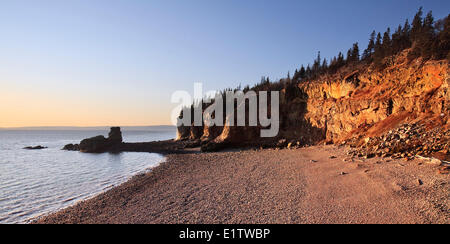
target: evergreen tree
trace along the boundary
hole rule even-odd
[[[308,65],[306,69],[305,75],[307,79],[311,79],[312,77],[312,71],[309,64]]]
[[[433,34],[434,32],[434,18],[432,14],[432,11],[428,12],[423,24],[422,32],[428,34]],[[431,33],[426,33],[429,32]]]
[[[426,18],[422,20],[422,9],[420,9],[418,14],[416,14],[415,23],[416,23],[413,27],[411,31],[411,36],[413,43],[413,48],[408,55],[408,59],[412,60],[416,58],[421,57],[425,60],[430,59],[433,55],[433,50],[435,37],[434,28],[434,19],[431,11],[427,14]],[[417,27],[417,23],[422,23],[421,27]]]
[[[396,31],[393,33],[392,38],[392,53],[395,54],[396,54],[402,50],[401,43],[402,30],[402,26],[400,25],[399,25]]]
[[[409,23],[409,21],[407,18],[406,20],[402,30],[402,35],[405,36],[409,37],[410,35],[411,27]]]
[[[350,61],[355,62],[359,62],[360,58],[359,48],[358,43],[354,43],[352,48],[352,52],[351,56],[352,60]]]
[[[322,70],[322,71],[326,71],[328,67],[328,63],[326,57],[323,61],[321,66]]]
[[[358,43],[354,43],[356,44],[353,44],[352,48],[349,49],[347,53],[347,63],[354,63],[359,61],[359,48]]]
[[[337,67],[338,69],[345,65],[345,61],[344,56],[341,52],[339,52],[337,62]]]
[[[306,77],[306,71],[303,65],[302,65],[300,70],[299,73],[300,80],[301,80],[303,81]]]
[[[419,39],[418,40],[418,45],[421,50],[421,55],[424,59],[428,59],[432,57],[433,53],[433,42],[435,38],[434,19],[432,15],[432,12],[430,11],[424,20],[422,29],[422,33]]]
[[[402,30],[401,41],[402,50],[408,48],[410,48],[412,44],[411,41],[411,36],[410,38],[411,32],[411,27],[408,20],[407,19],[404,25]]]
[[[377,32],[373,31],[370,36],[369,42],[367,48],[364,50],[362,58],[364,60],[370,57],[374,51],[375,45],[375,41],[376,33]]]
[[[292,79],[294,82],[298,82],[299,80],[299,73],[297,68],[294,73],[294,75]]]
[[[333,75],[336,71],[336,67],[337,59],[336,57],[333,57],[330,62],[329,66],[328,67],[328,72],[332,73]]]
[[[321,62],[321,55],[319,50],[318,55],[315,61],[314,62],[312,70],[315,76],[315,73],[316,75],[318,71],[319,73],[321,66],[320,68]]]
[[[420,7],[413,20],[412,25],[411,34],[411,38],[412,42],[414,42],[420,37],[422,30],[422,23],[423,7]]]
[[[446,58],[450,63],[450,13],[447,17],[442,20],[438,21],[435,28],[438,32],[438,35],[437,35],[433,44],[433,48],[434,58],[439,59],[444,59]]]
[[[383,39],[382,47],[383,51],[383,57],[390,56],[392,53],[392,44],[390,34],[390,29],[389,27],[385,33],[384,32]]]
[[[383,49],[382,48],[382,37],[380,31],[379,33],[378,31],[376,40],[375,45],[375,51]]]
[[[351,48],[347,51],[347,55],[346,62],[347,63],[351,62],[351,57],[353,50],[352,52],[352,48]]]
[[[260,84],[262,84],[266,83],[266,78],[267,77],[263,76],[261,78]]]
[[[384,57],[383,49],[382,44],[382,42],[381,33],[378,33],[377,36],[375,44],[374,52],[373,57],[374,61],[377,66],[380,64],[381,64],[382,60]]]

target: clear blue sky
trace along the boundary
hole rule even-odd
[[[1,0],[0,8],[0,126],[69,125],[96,125],[105,124],[134,125],[169,124],[171,110],[170,97],[175,90],[187,90],[192,92],[194,82],[203,82],[207,89],[220,89],[259,82],[261,76],[280,78],[301,65],[310,63],[319,51],[328,58],[348,49],[355,42],[359,42],[361,50],[365,48],[370,32],[374,30],[384,32],[387,27],[395,28],[407,18],[411,20],[420,5],[426,11],[432,10],[436,18],[441,18],[450,13],[450,1],[389,0],[365,1],[348,0],[338,1],[299,1],[229,0],[225,1],[117,0],[28,0]]]

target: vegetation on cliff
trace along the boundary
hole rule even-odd
[[[338,143],[356,138],[356,145],[370,137],[380,136],[403,123],[424,122],[430,128],[441,128],[445,144],[434,147],[448,155],[449,146],[446,137],[449,126],[450,99],[448,69],[450,45],[450,16],[435,22],[430,11],[424,19],[421,7],[410,25],[408,20],[392,34],[389,28],[384,34],[372,32],[368,46],[361,55],[357,42],[347,51],[347,58],[341,52],[329,62],[319,54],[312,66],[302,66],[291,75],[272,83],[269,78],[263,77],[260,83],[252,87],[238,88],[233,90],[280,91],[280,134],[271,140],[260,138],[255,129],[250,127],[236,127],[179,126],[178,131],[178,139],[183,140],[187,139],[195,141],[202,145],[204,150],[214,150],[227,146],[243,146],[247,145],[260,146],[312,145],[319,142]],[[232,90],[227,88],[222,94]],[[201,105],[197,103],[192,108]],[[210,104],[203,104],[206,108]]]
[[[377,68],[383,68],[391,64],[389,61],[385,62],[385,58],[400,54],[403,50],[411,48],[407,59],[410,61],[420,57],[425,61],[432,59],[438,60],[445,59],[450,59],[450,15],[445,18],[435,22],[431,10],[423,19],[423,11],[421,7],[414,18],[411,26],[407,19],[403,27],[401,24],[392,35],[389,27],[383,34],[373,31],[370,36],[369,42],[367,47],[360,56],[360,49],[358,43],[354,43],[352,47],[348,50],[346,59],[341,52],[329,62],[327,59],[321,59],[320,51],[312,66],[308,65],[306,68],[302,65],[300,69],[296,70],[292,79],[288,76],[285,80],[289,82],[304,82],[316,79],[323,75],[331,75],[337,73],[343,66],[354,66],[375,64]],[[266,77],[261,84],[267,82]]]

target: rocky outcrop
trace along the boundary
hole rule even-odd
[[[190,126],[178,126],[177,129],[177,133],[176,140],[179,141],[184,141],[189,139],[190,132],[191,128]]]
[[[259,136],[259,127],[204,127],[202,133],[196,134],[192,132],[192,128],[184,127],[182,129],[185,138],[193,140],[201,139],[206,142],[202,148],[206,151],[220,149],[226,147],[239,147],[248,145],[259,146],[275,146],[280,145],[280,140],[285,140],[285,144],[305,146],[320,143],[348,143],[357,146],[362,146],[367,138],[381,137],[404,124],[417,124],[429,131],[440,127],[438,134],[443,138],[449,130],[450,98],[449,84],[450,80],[447,60],[423,62],[419,59],[408,63],[407,59],[408,49],[396,56],[386,59],[386,68],[379,70],[372,66],[362,65],[355,67],[346,67],[333,75],[325,75],[313,81],[300,83],[292,90],[281,89],[280,94],[280,132],[276,138],[262,140]],[[424,150],[425,153],[442,152],[448,154],[448,146],[440,144],[430,151]]]
[[[39,150],[46,149],[49,147],[45,147],[40,145],[38,146],[36,146],[32,147],[34,146],[29,146],[22,149],[31,150]]]
[[[128,143],[123,142],[121,130],[119,127],[112,127],[107,138],[103,136],[98,136],[86,139],[79,144],[68,144],[61,150],[74,151],[80,151],[86,153],[100,153],[109,152],[113,153],[126,152],[142,152],[166,154],[172,154],[187,153],[186,148],[198,147],[201,144],[188,140],[177,140],[156,141],[150,142]]]
[[[110,151],[117,151],[121,145],[123,141],[122,135],[120,127],[112,127],[107,138],[103,136],[98,136],[86,139],[81,141],[79,145],[75,144],[69,144],[64,147],[63,150],[78,151],[89,153],[100,153]]]
[[[108,137],[108,143],[113,144],[119,144],[123,142],[123,136],[122,138],[121,128],[119,127],[112,127],[110,130]]]
[[[67,146],[66,144],[62,150],[71,151],[80,151],[80,149],[79,144],[67,144]]]
[[[85,139],[80,142],[79,147],[81,152],[92,153],[98,153],[107,151],[108,148],[110,148],[110,144],[108,143],[108,139],[103,136],[98,136],[86,139]]]

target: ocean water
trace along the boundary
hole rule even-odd
[[[61,151],[62,146],[71,143],[77,143],[83,139],[98,135],[107,135],[109,130],[79,130],[0,130],[0,223],[27,223],[30,219],[59,210],[72,205],[81,200],[85,200],[122,183],[137,174],[145,172],[161,163],[164,159],[162,155],[149,153],[129,153],[111,154],[107,153],[101,154],[88,154],[77,152]],[[171,139],[175,137],[175,128],[158,128],[146,127],[146,129],[136,130],[131,130],[122,129],[124,141],[129,142],[142,142]],[[24,150],[23,147],[41,145],[49,148],[42,150]]]

